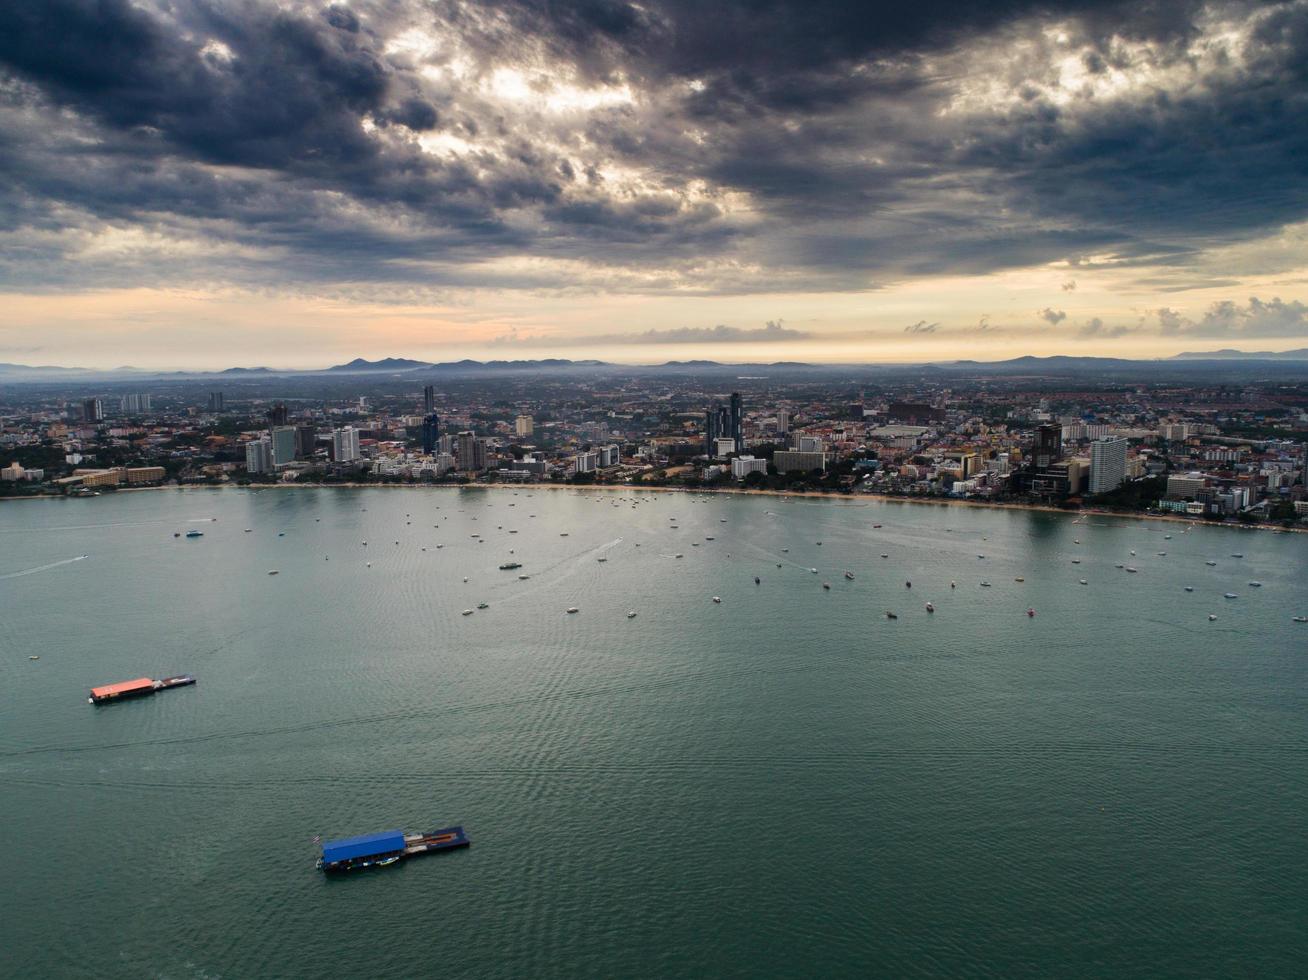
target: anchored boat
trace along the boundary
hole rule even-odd
[[[187,674],[163,678],[158,680],[145,677],[134,680],[92,688],[87,703],[98,705],[140,696],[151,695],[157,691],[176,687],[194,685],[197,679],[191,675]]]

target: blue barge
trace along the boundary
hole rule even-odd
[[[326,842],[322,846],[322,855],[316,864],[323,872],[339,872],[394,865],[403,859],[429,853],[468,847],[471,842],[460,825],[426,833],[406,833],[399,829]]]

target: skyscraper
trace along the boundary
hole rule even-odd
[[[476,471],[485,468],[486,451],[484,443],[476,437],[475,433],[471,431],[463,431],[458,434],[457,441],[457,459],[459,469],[465,471]]]
[[[271,472],[273,467],[271,452],[270,441],[266,436],[252,441],[245,443],[246,461],[246,470],[252,474],[259,474]]]
[[[1089,493],[1094,494],[1106,493],[1116,488],[1124,481],[1126,473],[1126,453],[1128,440],[1124,438],[1106,438],[1091,443],[1091,461],[1089,483]]]
[[[713,406],[706,412],[704,450],[705,454],[712,456],[717,452],[717,440],[724,438],[735,438],[732,434],[732,417],[729,409],[720,402],[715,402]],[[735,400],[740,397],[733,394],[733,405],[737,405]]]
[[[440,436],[439,429],[439,420],[437,414],[431,411],[424,418],[422,423],[421,438],[424,455],[431,455],[438,449]],[[432,390],[429,385],[428,391]]]
[[[730,431],[726,434],[735,441],[735,449],[738,451],[743,448],[743,401],[740,392],[733,392],[730,397]]]
[[[271,430],[271,442],[272,462],[274,466],[281,466],[293,462],[296,456],[297,434],[296,428],[291,426],[278,426]]]
[[[222,412],[224,409],[224,396],[222,392],[210,392],[208,402],[209,411],[214,412]]]
[[[306,458],[312,456],[316,450],[317,430],[315,426],[295,426],[296,438],[295,454],[297,458]]]
[[[518,438],[526,438],[532,436],[534,431],[534,421],[532,416],[528,415],[518,415],[515,421],[515,433]]]
[[[423,390],[424,402],[424,412],[429,415],[434,412],[435,404],[435,390],[433,385],[426,385]]]
[[[286,404],[277,401],[269,410],[266,415],[270,429],[287,426],[289,414]]]
[[[333,460],[338,463],[346,463],[358,460],[361,456],[358,430],[348,426],[333,431],[332,442],[332,452]]]
[[[88,398],[83,401],[83,418],[89,422],[99,422],[104,420],[103,404],[99,398]]]
[[[786,410],[778,410],[776,414],[777,422],[777,429],[778,433],[784,435],[789,432],[790,420],[790,413]]]
[[[1039,426],[1036,430],[1033,446],[1032,457],[1033,467],[1038,471],[1044,471],[1062,458],[1061,426],[1047,424]]]

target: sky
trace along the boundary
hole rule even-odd
[[[355,357],[596,358],[638,364],[694,357],[730,361],[888,362],[1058,354],[1153,357],[1194,349],[1282,350],[1308,346],[1308,0],[1248,3],[1231,0],[916,0],[710,0],[366,0],[328,4],[281,0],[10,0],[0,6],[0,361],[105,368],[320,367]]]

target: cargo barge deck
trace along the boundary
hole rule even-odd
[[[151,695],[157,691],[176,687],[193,685],[197,682],[194,676],[187,674],[158,679],[144,678],[91,688],[88,704],[99,705],[141,696]]]
[[[316,864],[321,871],[332,873],[393,865],[404,859],[435,852],[467,848],[471,842],[460,825],[424,833],[408,833],[396,830],[327,842],[322,845],[322,855]]]

